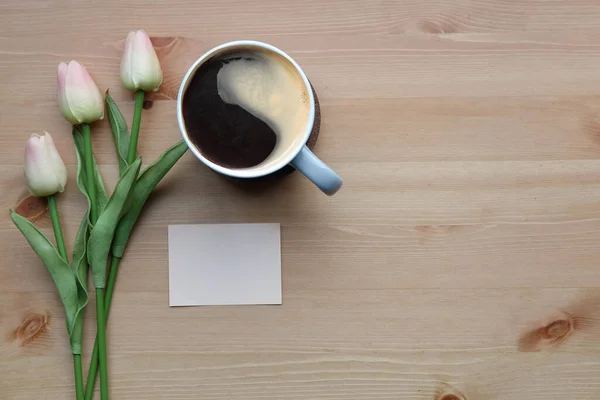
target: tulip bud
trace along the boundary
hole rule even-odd
[[[66,120],[73,124],[90,123],[103,118],[104,114],[104,106],[102,94],[85,68],[76,61],[72,61],[67,64],[63,62],[59,63],[57,76],[58,88],[58,96],[59,106],[62,114]]]
[[[32,195],[37,197],[48,196],[59,192],[63,192],[67,181],[67,169],[55,146],[52,138],[50,134],[46,132],[41,136],[33,133],[26,143],[25,160],[24,173],[29,191]]]
[[[126,88],[133,91],[141,90],[146,91],[157,91],[162,82],[163,75],[158,58],[147,33],[143,30],[138,30],[128,34],[125,44],[120,70],[121,79]]]

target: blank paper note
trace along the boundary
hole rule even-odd
[[[184,225],[169,225],[168,230],[169,270],[169,306],[219,305],[282,304],[280,224],[186,224]]]

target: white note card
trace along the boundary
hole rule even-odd
[[[198,224],[168,225],[169,276],[169,306],[227,305],[282,304],[280,224],[254,223],[256,224]]]

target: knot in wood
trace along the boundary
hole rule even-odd
[[[21,342],[21,345],[24,346],[32,342],[46,331],[51,316],[47,313],[36,313],[26,317],[18,328],[14,332],[14,337]]]
[[[14,211],[18,214],[32,222],[39,220],[45,214],[48,209],[47,198],[45,197],[36,197],[31,195],[27,195],[26,197],[20,199],[14,207]]]
[[[452,394],[445,394],[438,400],[465,400],[461,395],[459,398],[459,396]]]
[[[572,332],[573,328],[573,324],[571,320],[567,320],[561,319],[552,322],[543,328],[541,336],[545,339],[555,341],[561,341]]]

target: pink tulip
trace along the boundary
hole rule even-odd
[[[61,62],[58,67],[57,81],[58,83],[58,96],[59,106],[62,114],[66,120],[73,124],[90,123],[103,118],[104,114],[103,96],[85,68],[76,61],[70,61],[68,64]]]
[[[162,82],[163,76],[159,60],[148,35],[143,29],[128,33],[121,62],[120,74],[123,83],[126,88],[133,91],[141,90],[146,91],[157,91]]]
[[[46,132],[41,136],[33,133],[26,143],[24,172],[28,188],[31,194],[37,197],[48,196],[59,192],[63,192],[67,181],[67,170],[64,163],[55,146],[52,138],[50,134]]]

